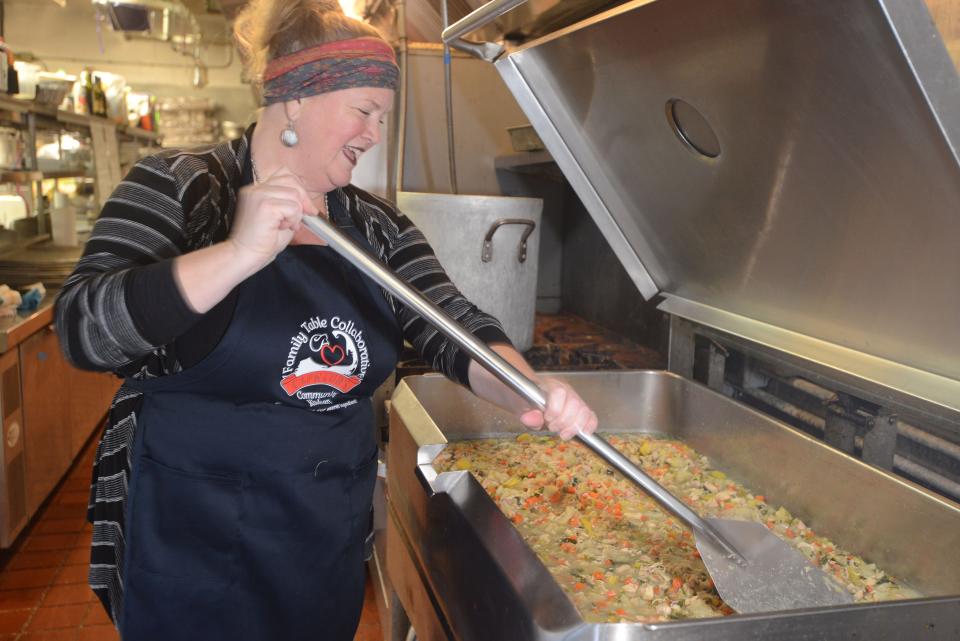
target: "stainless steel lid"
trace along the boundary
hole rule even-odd
[[[661,293],[664,310],[830,366],[954,411],[960,410],[960,90],[956,69],[922,0],[837,1],[833,0],[728,0],[722,3],[672,0],[632,2],[509,52],[496,62],[499,71],[645,298]]]

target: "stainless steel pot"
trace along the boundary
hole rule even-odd
[[[420,228],[434,249],[441,263],[453,282],[467,298],[482,310],[498,318],[516,348],[522,351],[532,346],[536,296],[542,202],[538,199],[398,192],[397,197],[398,208]]]

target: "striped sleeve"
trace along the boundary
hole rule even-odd
[[[83,255],[58,296],[55,311],[57,329],[65,355],[76,367],[93,370],[123,371],[189,328],[200,316],[189,308],[174,280],[172,259],[185,251],[183,208],[175,181],[163,159],[153,156],[141,160],[118,186],[105,204],[91,234]]]
[[[388,203],[364,192],[364,198],[358,200],[364,215],[369,216],[379,230],[380,239],[383,244],[382,257],[390,268],[404,280],[441,308],[481,341],[487,344],[497,343],[512,344],[496,318],[482,311],[465,297],[450,280],[422,232],[405,216]],[[406,306],[391,300],[405,338],[431,367],[455,381],[468,386],[468,369],[471,359],[467,353]]]

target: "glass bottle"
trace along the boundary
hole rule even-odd
[[[102,117],[107,117],[107,109],[106,96],[100,79],[98,76],[94,76],[93,94],[94,98],[94,115]]]
[[[0,35],[0,92],[12,94],[16,94],[20,91],[18,79],[18,73],[14,65],[14,55],[11,47],[4,40]]]
[[[84,95],[86,102],[86,113],[93,115],[95,114],[94,101],[94,88],[93,75],[91,69],[86,69],[83,71]]]

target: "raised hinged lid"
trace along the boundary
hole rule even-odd
[[[512,51],[495,63],[519,103],[644,296],[664,295],[666,310],[823,363],[956,411],[960,406],[960,79],[922,0],[836,2],[832,0],[730,0],[720,3],[665,0],[632,2]]]

